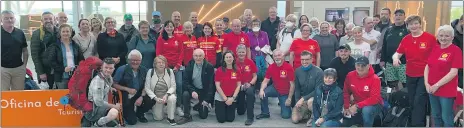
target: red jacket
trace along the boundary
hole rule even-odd
[[[357,71],[352,71],[347,74],[346,79],[344,85],[343,93],[344,99],[344,108],[347,109],[350,107],[350,96],[353,95],[355,102],[358,106],[359,108],[363,108],[365,106],[370,106],[378,104],[383,104],[383,100],[381,96],[381,83],[380,79],[376,76],[372,67],[370,67],[369,70],[368,75],[364,77],[359,77]]]
[[[161,35],[160,35],[157,41],[156,46],[156,54],[157,56],[162,55],[167,59],[167,67],[172,68],[176,67],[175,68],[179,69],[182,64],[183,58],[183,45],[181,41],[180,37],[176,36],[173,37],[168,39],[169,40],[164,40]]]
[[[199,37],[197,41],[199,45],[199,46],[203,51],[204,49],[205,55],[205,59],[214,66],[216,66],[216,54],[220,46],[220,42],[217,36],[215,34],[214,36],[210,36],[206,37],[205,36]]]
[[[184,66],[188,66],[189,61],[193,59],[193,51],[198,48],[199,48],[198,44],[194,35],[190,35],[192,36],[190,37],[187,35],[183,34],[180,38],[183,45],[183,64]]]

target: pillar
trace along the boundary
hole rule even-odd
[[[125,14],[126,14],[126,1],[122,1],[122,13]]]
[[[438,1],[426,0],[424,1],[424,5],[423,14],[421,16],[423,17],[423,21],[425,21],[422,25],[425,31],[426,31],[434,35],[435,33],[435,28],[437,16]]]
[[[93,10],[93,2],[91,1],[83,1],[83,6],[82,4],[83,8],[83,14],[84,18],[89,17],[91,14],[92,16]]]
[[[146,20],[150,22],[151,24],[152,18],[152,14],[151,16],[152,12],[156,9],[154,9],[154,5],[155,1],[153,0],[147,0],[147,5],[146,3],[147,8],[146,12],[147,16],[146,14]]]
[[[292,14],[294,11],[294,0],[286,0],[286,9],[285,16],[283,17],[285,17],[290,14]]]

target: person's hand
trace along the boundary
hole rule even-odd
[[[198,99],[198,94],[196,92],[192,92],[192,98],[197,99]]]
[[[47,81],[47,75],[45,74],[41,74],[40,76],[39,74],[40,80],[44,81]]]
[[[166,103],[167,101],[167,95],[164,95],[162,98],[163,103]]]
[[[289,97],[285,102],[286,107],[287,106],[290,106],[291,104],[291,99]]]
[[[350,109],[344,109],[343,114],[345,117],[350,116],[351,116],[351,114],[349,110]]]
[[[136,101],[135,104],[137,106],[141,106],[143,99],[141,95]]]
[[[258,46],[256,46],[255,49],[255,51],[259,51],[258,52],[262,49]]]
[[[385,67],[385,62],[383,61],[378,64],[382,67]]]
[[[430,87],[430,94],[432,94],[436,92],[440,87],[441,86],[435,85],[431,86]]]
[[[115,103],[117,104],[113,105],[113,109],[114,108],[118,110],[121,110],[121,104],[119,103]]]
[[[116,89],[112,87],[111,88],[112,93],[113,92],[117,92],[117,89]]]
[[[259,95],[260,99],[263,99],[265,95],[264,91],[262,90],[260,90]]]
[[[302,106],[304,102],[304,98],[301,98],[295,105],[295,107],[299,107],[298,108]]]
[[[426,91],[428,92],[426,93],[430,93],[430,90],[431,86],[428,82],[424,82]]]
[[[400,66],[401,62],[399,59],[393,59],[393,66],[397,67]]]
[[[113,60],[113,62],[114,60],[117,65],[120,61],[120,58],[118,57],[112,58]]]
[[[175,66],[173,69],[174,72],[177,72],[178,70],[177,66],[176,68]]]
[[[320,118],[316,120],[315,124],[318,126],[320,126],[325,120],[322,118]]]
[[[244,85],[245,89],[247,89],[251,87],[251,84],[250,83],[246,83],[244,84],[245,86]]]
[[[65,66],[65,71],[66,73],[71,71],[72,69],[72,67],[68,66],[66,68]]]
[[[228,98],[225,103],[226,103],[226,105],[230,106],[230,104],[231,106],[234,100],[233,98]]]
[[[202,102],[202,106],[208,106],[210,104],[208,102],[204,101]]]
[[[355,106],[357,105],[352,105],[349,109],[349,110],[352,116],[353,115],[357,113],[357,109],[359,109]]]
[[[129,89],[126,91],[130,94],[135,95],[137,92],[137,90],[133,89]]]
[[[159,98],[155,98],[156,102],[158,102],[162,104],[164,104],[164,103],[163,99]]]

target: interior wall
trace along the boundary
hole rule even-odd
[[[320,21],[325,21],[325,12],[326,8],[344,8],[348,7],[350,12],[349,14],[350,16],[348,21],[353,22],[353,12],[356,8],[357,7],[365,8],[369,8],[369,16],[373,16],[374,5],[374,1],[295,1],[295,7],[300,7],[301,9],[301,14],[306,14],[309,18],[313,17],[317,17]]]

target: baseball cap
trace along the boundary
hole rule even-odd
[[[400,13],[405,14],[405,11],[402,9],[398,9],[396,10],[395,10],[394,14]]]
[[[360,64],[364,66],[369,64],[369,61],[367,57],[363,56],[361,58],[360,56],[357,60],[356,58],[355,64]]]
[[[223,20],[223,22],[229,22],[229,18],[228,17],[224,17]]]
[[[152,16],[157,16],[161,17],[161,13],[158,11],[153,11],[152,14]]]
[[[338,50],[345,49],[346,50],[350,50],[351,52],[351,48],[348,44],[344,44],[340,46],[339,46]]]
[[[133,18],[131,14],[125,14],[124,16],[124,20],[132,20]]]

